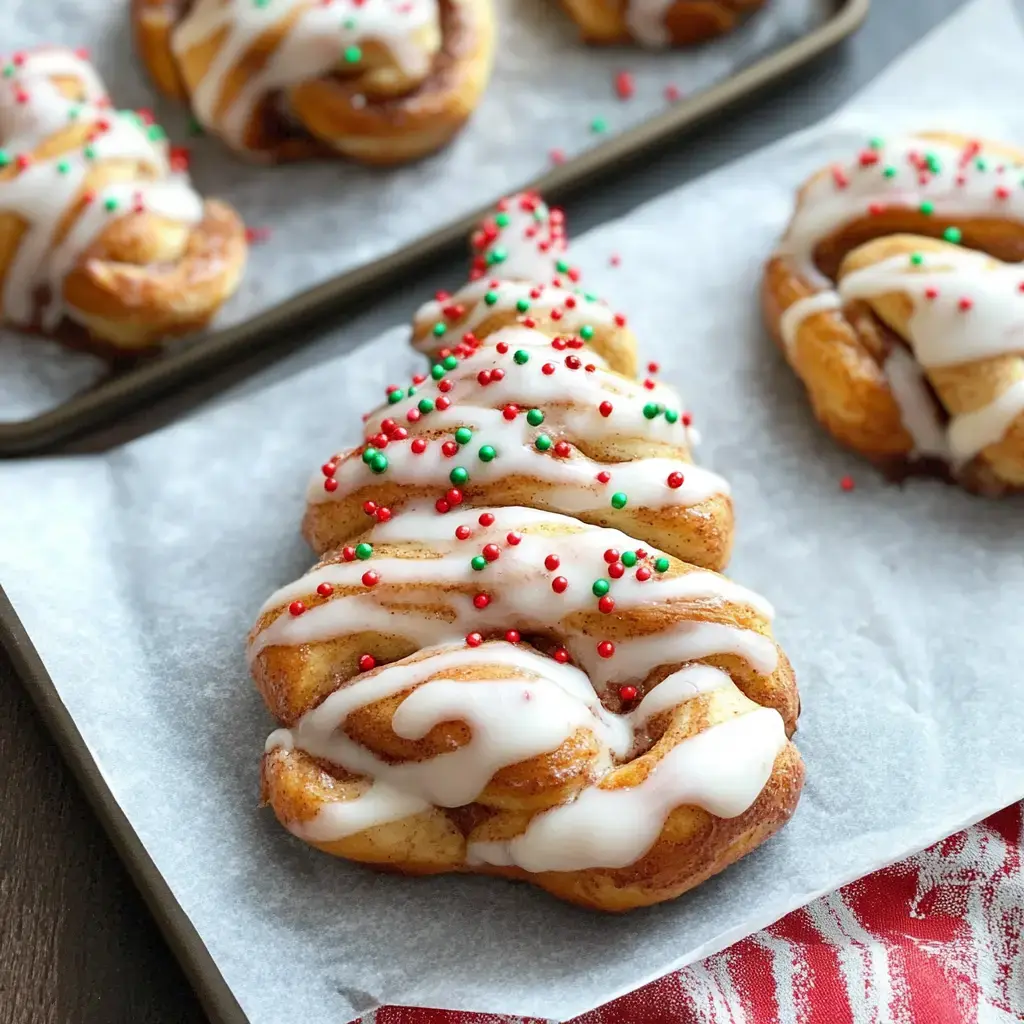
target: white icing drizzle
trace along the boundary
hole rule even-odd
[[[779,321],[779,331],[787,353],[793,358],[798,330],[806,320],[819,313],[835,311],[841,308],[841,301],[837,293],[831,290],[814,293],[797,300],[784,310]]]
[[[409,440],[387,444],[388,471],[383,480],[404,485],[434,485],[440,498],[450,488],[449,475],[455,465],[469,469],[471,485],[487,485],[515,476],[540,479],[554,489],[544,499],[562,513],[603,512],[614,491],[624,491],[635,508],[691,507],[717,495],[729,495],[729,485],[720,477],[677,456],[688,444],[688,430],[681,416],[672,424],[661,414],[648,419],[643,410],[652,403],[679,415],[680,400],[672,389],[662,384],[650,389],[604,369],[569,369],[546,335],[520,327],[507,327],[488,337],[487,344],[445,375],[452,389],[442,393],[434,381],[421,385],[414,396],[377,410],[367,422],[367,439],[373,438],[388,417],[409,428]],[[568,458],[537,449],[535,441],[542,434],[581,445],[622,442],[664,446],[666,457],[639,457],[626,462],[600,463],[573,447]],[[342,500],[378,479],[355,448],[343,454],[333,477],[338,489],[325,492],[322,472],[311,480],[307,495],[312,504]],[[423,453],[414,452],[411,439],[428,432],[444,431],[451,440],[457,427],[470,427],[474,438],[453,458],[443,455],[441,440],[432,439]],[[444,394],[452,404],[409,423],[406,415],[424,399],[436,402]],[[525,413],[534,406],[547,410],[544,424],[531,427]],[[481,386],[477,374],[501,367],[504,378]],[[478,451],[487,444],[497,452],[491,462],[480,461]],[[515,404],[522,410],[512,421],[505,418],[502,409]],[[669,487],[668,477],[677,471],[684,477],[681,487]],[[514,358],[518,351],[529,353],[528,361],[520,365]],[[599,412],[603,401],[613,404],[608,417]],[[605,484],[596,478],[602,470],[611,475]],[[580,362],[591,357],[584,351]]]
[[[595,779],[643,745],[646,723],[703,693],[734,686],[728,674],[704,664],[687,665],[665,678],[627,715],[615,715],[603,708],[586,676],[574,666],[561,665],[523,645],[494,642],[479,647],[433,647],[346,684],[301,718],[294,728],[278,730],[267,739],[266,751],[299,749],[373,781],[356,799],[323,803],[314,819],[290,824],[291,831],[308,840],[328,842],[438,806],[452,808],[476,802],[499,770],[556,750],[582,728],[594,734],[601,750],[583,792],[571,803],[536,815],[524,834],[509,843],[470,844],[470,863],[518,864],[531,871],[627,865],[651,848],[672,809],[690,802],[724,818],[742,814],[758,796],[786,739],[779,713],[761,708],[685,741],[667,753],[645,781],[634,788],[614,791],[596,789]],[[472,732],[469,743],[430,759],[395,763],[382,760],[343,732],[351,712],[402,693],[408,693],[392,717],[391,728],[398,737],[418,741],[443,722],[465,722]],[[495,678],[453,679],[461,670],[495,670]],[[628,820],[629,830],[612,827]],[[620,805],[630,808],[619,817]]]
[[[778,653],[772,640],[745,628],[687,620],[680,613],[687,604],[718,606],[728,601],[749,607],[769,619],[772,607],[758,595],[710,571],[696,570],[669,578],[656,572],[644,583],[632,568],[610,583],[616,611],[664,605],[674,608],[671,622],[653,638],[622,642],[612,658],[600,658],[595,640],[574,619],[573,613],[594,610],[597,599],[592,590],[593,581],[607,575],[606,550],[637,550],[636,542],[618,530],[586,526],[566,516],[518,507],[491,510],[493,525],[479,525],[480,509],[439,516],[431,508],[410,509],[386,523],[376,525],[366,538],[372,544],[415,542],[428,546],[433,558],[373,556],[370,560],[326,564],[278,591],[264,605],[260,615],[278,612],[249,642],[250,660],[271,645],[295,646],[367,631],[398,633],[422,645],[460,641],[470,632],[509,628],[546,633],[561,621],[560,634],[573,659],[599,687],[645,678],[656,666],[723,653],[737,654],[765,675],[776,669]],[[310,596],[322,582],[335,588],[334,596],[297,616],[288,613],[290,602]],[[481,571],[473,570],[470,559],[491,542],[500,546],[500,557]],[[485,591],[492,597],[486,608],[475,608],[471,596],[452,592],[449,584],[469,584],[473,592]],[[380,583],[364,589],[360,578],[368,568],[378,572]],[[550,582],[558,575],[568,581],[564,593],[554,592]],[[456,540],[455,529],[464,525],[473,531],[467,540]],[[545,567],[547,555],[556,554],[561,562],[554,571]],[[522,531],[519,544],[509,544],[507,533]],[[646,548],[648,567],[659,553]],[[343,587],[356,588],[350,597],[336,592]]]
[[[654,48],[662,48],[671,44],[671,37],[666,23],[667,15],[676,0],[626,0],[626,23],[632,37],[643,46]]]
[[[345,51],[372,41],[385,47],[402,73],[412,81],[425,78],[440,44],[439,0],[269,0],[259,3],[249,0],[198,0],[172,33],[172,48],[179,60],[194,48],[218,39],[220,44],[204,75],[193,89],[191,99],[194,112],[201,123],[236,148],[244,148],[245,133],[259,105],[272,93],[335,71],[359,67],[359,59],[346,62]],[[282,39],[262,65],[246,58],[266,34],[275,32],[284,21],[289,22]],[[244,69],[245,84],[227,103],[225,93],[230,77]]]
[[[42,327],[51,331],[65,314],[80,319],[80,314],[63,303],[63,280],[109,222],[141,206],[177,222],[196,223],[203,217],[202,202],[183,174],[172,172],[162,135],[153,138],[133,113],[111,111],[103,86],[88,62],[71,51],[60,49],[21,54],[11,76],[0,79],[0,139],[7,152],[31,159],[14,177],[0,181],[0,211],[17,216],[27,226],[5,276],[2,302],[6,318],[23,325],[33,322],[37,288],[46,286],[49,298],[42,312]],[[134,180],[114,182],[100,189],[58,241],[58,233],[72,205],[79,200],[91,168],[104,161],[137,161],[142,169]],[[89,145],[42,160],[34,157],[33,151],[72,122],[105,124]],[[81,81],[84,101],[67,99],[54,84],[54,77],[68,77]]]
[[[924,371],[967,364],[996,357],[1024,353],[1024,269],[1000,263],[971,250],[914,253],[915,264],[908,254],[897,255],[844,275],[838,287],[843,300],[876,298],[885,294],[903,293],[914,306],[907,327],[907,341],[916,361]],[[1000,441],[1014,420],[1024,411],[1024,387],[1020,379],[979,409],[952,417],[946,431],[945,444],[934,437],[932,425],[925,420],[916,395],[895,389],[909,431],[935,455],[946,449],[955,465],[967,462],[986,446]],[[965,311],[960,304],[964,298],[972,304]]]
[[[833,174],[821,174],[805,186],[779,253],[794,257],[801,272],[821,287],[831,288],[831,284],[814,266],[813,257],[817,244],[850,222],[871,215],[872,206],[920,210],[922,203],[931,203],[932,216],[941,221],[970,217],[989,217],[1000,220],[1024,220],[1024,190],[1021,185],[1022,168],[997,155],[986,152],[982,143],[974,143],[966,149],[949,143],[911,136],[891,139],[876,148],[866,147],[851,163],[834,165]]]
[[[901,345],[895,345],[889,353],[883,366],[884,375],[900,411],[901,421],[913,440],[915,456],[934,457],[947,460],[951,457],[945,427],[941,421],[934,398],[928,388],[921,366],[909,351]]]

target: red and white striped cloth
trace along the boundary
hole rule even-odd
[[[1024,805],[1018,804],[901,862],[820,899],[728,949],[576,1019],[572,1024],[1007,1024],[1024,1020]],[[386,1007],[362,1019],[364,1024],[547,1024],[540,1020],[443,1011]]]

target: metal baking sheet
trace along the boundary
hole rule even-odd
[[[0,422],[0,457],[39,453],[208,376],[256,352],[273,350],[288,351],[316,335],[309,328],[323,320],[349,313],[357,303],[371,300],[438,259],[461,248],[469,229],[496,197],[486,204],[399,249],[275,304],[253,317],[168,349],[165,353],[102,379],[54,407],[18,421]],[[554,201],[562,201],[573,192],[613,175],[618,169],[693,127],[716,116],[797,70],[850,35],[865,18],[871,0],[835,0],[835,14],[814,30],[707,89],[675,103],[656,116],[584,151],[539,177],[515,187],[535,187]],[[620,63],[627,67],[631,57],[623,50]],[[663,59],[686,60],[685,53]]]

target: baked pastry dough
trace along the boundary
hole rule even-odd
[[[696,519],[731,537],[731,508],[724,482],[689,465],[685,431],[669,388],[643,386],[609,368],[581,334],[547,334],[571,290],[528,283],[566,257],[562,216],[528,194],[508,200],[476,233],[477,270],[505,267],[506,278],[487,285],[496,298],[439,297],[440,325],[479,318],[409,389],[393,388],[388,405],[369,416],[364,444],[327,461],[311,486],[304,533],[323,556],[314,569],[267,600],[249,637],[249,660],[258,688],[281,727],[267,741],[262,770],[262,794],[286,829],[327,853],[412,874],[480,872],[527,880],[568,901],[616,912],[673,898],[732,863],[773,834],[794,813],[803,781],[803,764],[791,741],[800,705],[791,667],[771,636],[771,606],[751,592],[676,556],[724,562],[722,537],[709,544]],[[630,336],[609,332],[604,348],[609,357],[635,356]],[[481,338],[480,325],[501,303],[506,308]],[[522,309],[502,289],[525,286]],[[432,348],[433,330],[416,332],[419,346]]]
[[[762,6],[765,0],[562,0],[563,5],[579,27],[586,42],[594,44],[616,44],[633,42],[650,48],[698,43],[733,30],[744,16]]]
[[[18,53],[5,63],[0,85],[0,307],[4,321],[78,342],[82,333],[93,347],[115,351],[138,350],[204,325],[236,288],[246,260],[245,230],[234,210],[219,201],[202,201],[175,162],[161,129],[133,111],[114,111],[101,80],[83,55],[60,47]]]
[[[389,393],[387,402],[367,417],[363,444],[334,455],[312,479],[303,534],[318,553],[345,543],[366,529],[366,502],[397,512],[421,502],[435,507],[523,505],[573,515],[586,522],[618,528],[677,557],[708,568],[723,569],[733,548],[733,512],[728,483],[718,475],[692,464],[690,420],[673,388],[649,380],[642,384],[610,369],[592,345],[616,366],[635,367],[636,344],[623,319],[575,287],[549,283],[552,270],[569,284],[580,275],[566,262],[564,220],[560,211],[551,211],[532,194],[509,199],[474,232],[475,268],[485,275],[454,294],[436,300],[417,313],[413,344],[430,351],[447,338],[455,347],[431,352],[437,361],[416,385]]]
[[[1024,488],[1024,270],[1014,265],[1024,258],[1024,206],[1019,181],[1024,154],[1008,147],[947,133],[870,141],[852,163],[823,170],[803,187],[786,239],[768,264],[763,288],[767,322],[808,390],[817,418],[842,442],[892,472],[935,471],[980,494],[995,495]]]
[[[479,101],[491,71],[495,28],[490,0],[132,0],[136,45],[156,84],[170,97],[189,102],[198,121],[237,152],[256,159],[281,161],[340,154],[371,164],[398,164],[419,158],[444,146],[463,125]]]
[[[672,898],[735,861],[780,828],[795,810],[803,778],[802,761],[788,738],[795,726],[799,703],[789,663],[770,636],[770,609],[763,600],[719,576],[639,546],[629,536],[550,513],[515,507],[447,514],[410,510],[368,531],[353,551],[328,554],[309,574],[269,598],[250,637],[249,652],[257,685],[283,727],[268,738],[263,766],[263,795],[287,829],[326,852],[415,874],[473,870],[529,880],[566,900],[606,910],[623,910]]]

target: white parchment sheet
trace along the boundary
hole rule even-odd
[[[375,874],[308,849],[257,808],[257,765],[270,722],[246,675],[242,642],[260,604],[271,589],[303,572],[310,560],[297,531],[306,479],[339,444],[356,438],[368,397],[419,364],[398,329],[356,353],[219,402],[175,426],[104,456],[0,466],[0,578],[119,801],[254,1024],[338,1024],[384,1001],[567,1019],[756,930],[820,894],[909,853],[1024,796],[1024,651],[1020,500],[984,501],[929,480],[889,486],[856,457],[842,453],[813,421],[798,385],[761,329],[756,300],[760,266],[786,221],[796,184],[824,161],[891,129],[893,114],[922,127],[975,111],[979,131],[1024,141],[1024,37],[1007,0],[975,0],[855,101],[859,127],[834,123],[761,152],[589,234],[575,245],[589,285],[629,313],[645,352],[689,398],[703,437],[701,459],[732,480],[739,516],[739,543],[731,574],[777,603],[777,635],[797,668],[804,706],[797,740],[809,767],[805,794],[794,819],[779,836],[722,875],[673,903],[622,917],[605,917],[564,906],[524,885],[470,877],[415,880]],[[848,472],[857,484],[848,494],[838,484]]]
[[[127,12],[129,0],[4,0],[0,5],[0,54],[48,42],[88,47],[118,107],[153,107],[175,143],[189,143],[193,154],[192,174],[202,193],[230,199],[250,226],[269,229],[269,240],[252,247],[249,269],[238,294],[223,311],[215,325],[236,323],[331,277],[388,254],[529,181],[549,167],[551,149],[562,149],[568,158],[666,109],[665,86],[673,84],[686,96],[706,88],[822,24],[835,11],[835,0],[774,0],[734,33],[692,51],[646,52],[635,49],[595,49],[581,45],[575,26],[553,0],[494,0],[501,25],[495,71],[487,92],[472,121],[449,148],[424,162],[391,170],[363,168],[349,162],[323,162],[274,168],[249,165],[232,156],[216,138],[190,138],[187,111],[158,98],[133,54]],[[0,421],[24,419],[57,405],[101,377],[107,364],[90,354],[67,352],[57,345],[0,327]],[[634,74],[636,94],[626,103],[615,96],[614,77],[620,69]],[[595,118],[607,122],[603,135],[590,130]]]

